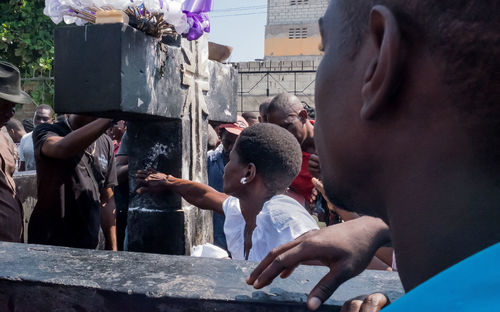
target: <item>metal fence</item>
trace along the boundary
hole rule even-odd
[[[298,96],[304,103],[313,108],[314,104],[314,89],[315,79],[318,62],[310,61],[289,61],[271,62],[248,62],[234,64],[238,69],[239,76],[238,101],[238,112],[251,111],[258,112],[258,107],[266,98],[274,96],[283,92],[287,92]]]

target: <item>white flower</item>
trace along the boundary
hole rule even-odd
[[[82,26],[87,24],[89,23],[85,20],[78,18],[76,18],[75,23],[78,26]]]
[[[66,24],[70,24],[74,23],[77,19],[76,17],[67,15],[64,15],[63,17],[64,21]]]
[[[184,34],[188,33],[193,24],[193,20],[187,17],[183,10],[183,6],[186,0],[45,0],[44,14],[51,18],[52,21],[57,24],[63,21],[68,24],[74,23],[77,25],[85,25],[87,21],[73,16],[73,10],[88,11],[93,8],[103,8],[105,7],[120,10],[124,10],[129,7],[138,7],[143,4],[147,10],[152,13],[163,13],[165,21],[173,26],[178,34]],[[208,20],[201,23],[203,28],[207,27],[209,24]]]
[[[132,5],[132,1],[130,0],[115,0],[114,3],[114,7],[115,9],[124,10],[128,8],[128,7]]]
[[[73,7],[82,8],[87,8],[91,7],[96,6],[93,0],[65,0],[73,3]]]
[[[190,25],[188,24],[188,20],[186,16],[182,11],[182,7],[183,3],[181,1],[169,0],[164,0],[164,6],[163,10],[164,16],[164,20],[168,23],[174,26],[175,30],[180,34],[186,33],[190,30]]]
[[[45,0],[45,7],[43,11],[44,14],[50,18],[56,24],[61,23],[62,19],[59,13],[59,9],[60,5],[59,1],[55,0]]]
[[[160,0],[143,0],[144,5],[147,11],[152,12],[161,12]]]

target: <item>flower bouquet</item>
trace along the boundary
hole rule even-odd
[[[53,22],[57,24],[64,20],[65,23],[70,24],[83,25],[96,22],[96,17],[101,12],[106,11],[119,10],[124,12],[129,17],[130,25],[150,35],[157,37],[170,34],[177,34],[181,35],[189,40],[195,40],[202,36],[204,32],[210,32],[210,24],[208,16],[208,12],[212,9],[212,0],[45,0],[45,5],[44,14],[51,18]]]

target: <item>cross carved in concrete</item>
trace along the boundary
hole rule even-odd
[[[203,124],[203,115],[208,115],[208,109],[205,100],[205,93],[209,91],[208,54],[208,42],[206,36],[194,41],[182,41],[182,51],[188,60],[182,66],[182,84],[188,87],[186,99],[181,113],[185,116],[189,114],[191,123],[191,158],[193,162],[198,161],[199,155],[203,155],[204,147],[203,137],[204,133]],[[202,181],[203,177],[199,170],[192,170],[191,175],[192,179],[198,181]],[[194,169],[198,166],[190,166]]]

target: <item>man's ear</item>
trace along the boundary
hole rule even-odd
[[[401,35],[398,23],[393,13],[386,7],[381,5],[377,5],[372,8],[370,16],[368,36],[374,46],[373,48],[375,52],[365,72],[362,90],[363,105],[360,113],[361,119],[368,120],[375,118],[377,114],[384,110],[388,99],[398,83],[401,64],[400,62],[402,52]]]
[[[302,122],[304,123],[306,122],[308,118],[308,114],[306,110],[304,109],[302,109],[298,114],[299,117]]]

